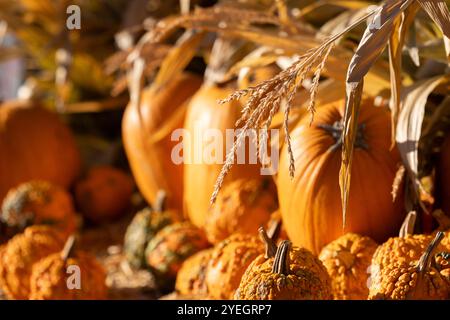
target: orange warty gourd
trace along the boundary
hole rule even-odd
[[[234,89],[229,87],[220,87],[213,85],[203,85],[199,91],[193,96],[189,104],[184,127],[189,136],[192,143],[185,143],[183,147],[184,156],[188,161],[184,167],[184,207],[185,213],[194,224],[203,228],[210,206],[210,198],[214,189],[214,185],[222,167],[223,163],[208,163],[207,159],[203,159],[204,151],[211,147],[211,129],[218,130],[222,133],[223,149],[223,156],[219,158],[225,160],[227,152],[226,147],[226,129],[234,129],[236,122],[241,116],[241,103],[234,101],[219,105],[218,100],[226,98],[230,94],[234,92]],[[241,164],[235,163],[226,177],[223,183],[228,183],[238,178],[250,178],[259,176],[259,164]],[[201,146],[198,144],[195,138],[204,139],[205,136],[209,136],[210,140],[202,141]],[[202,159],[195,159],[196,150],[201,150]],[[248,163],[248,150],[246,150],[246,163]],[[218,155],[212,155],[218,158]]]
[[[374,107],[372,101],[366,100],[362,102],[358,121],[359,127],[353,158],[350,196],[346,224],[343,230],[342,210],[339,183],[339,174],[341,163],[341,138],[344,103],[335,103],[320,107],[311,126],[309,118],[301,121],[291,133],[292,145],[295,162],[295,174],[292,180],[289,173],[289,157],[287,147],[282,149],[277,182],[280,208],[287,233],[295,245],[307,248],[317,254],[323,246],[347,232],[352,232],[367,236],[379,242],[396,233],[404,216],[402,209],[402,195],[399,195],[394,204],[391,197],[392,184],[396,173],[399,156],[396,149],[391,150],[390,121],[389,113],[383,109]]]
[[[333,241],[324,247],[320,253],[319,258],[323,263],[327,270],[331,279],[331,283],[334,299],[339,300],[366,300],[369,293],[367,282],[369,277],[369,268],[371,264],[373,254],[378,246],[371,238],[352,233],[348,233]]]
[[[226,185],[219,194],[215,204],[213,205],[205,222],[205,231],[209,241],[212,243],[218,243],[234,233],[257,234],[258,227],[267,224],[271,217],[271,213],[277,209],[276,189],[271,180],[267,179],[238,179]]]
[[[371,265],[371,280],[375,282],[379,282],[379,277],[384,268],[396,262],[403,262],[407,264],[419,260],[428,245],[433,238],[433,235],[425,234],[413,234],[417,214],[414,212],[410,212],[407,216],[400,230],[398,237],[391,237],[377,248],[373,255]],[[437,250],[442,251],[445,249],[441,241],[437,246]]]
[[[46,180],[66,188],[70,187],[79,174],[81,163],[80,154],[73,136],[69,128],[61,122],[57,115],[44,109],[37,103],[29,101],[13,101],[0,104],[0,202],[10,189],[22,183],[32,180]]]
[[[379,280],[371,282],[369,299],[374,300],[442,300],[450,298],[450,287],[445,276],[441,274],[436,265],[435,260],[435,252],[443,236],[443,232],[438,232],[418,261],[408,263],[404,261],[395,261],[381,270]]]
[[[32,181],[21,184],[16,188],[10,190],[6,196],[3,202],[0,215],[0,219],[8,228],[13,234],[23,230],[26,227],[31,225],[48,224],[56,227],[67,235],[72,234],[77,227],[78,221],[70,194],[62,188],[46,181]]]
[[[111,220],[118,217],[124,213],[130,201],[134,186],[133,179],[123,171],[109,166],[99,166],[90,169],[85,177],[76,184],[75,189],[75,196],[76,202],[82,213],[86,217],[91,221],[96,222]]]
[[[49,255],[33,265],[30,280],[30,300],[102,300],[107,298],[107,287],[105,283],[106,275],[105,271],[95,257],[88,253],[83,251],[74,249],[74,238],[70,237],[67,241],[63,251]],[[81,279],[78,284],[76,280],[70,280],[71,274],[67,272],[70,266],[79,266]],[[73,284],[73,288],[68,288],[68,283]]]
[[[439,193],[441,203],[441,207],[447,216],[450,216],[450,133],[445,139],[441,149],[441,153],[439,159],[436,177],[437,178],[438,186],[437,190],[440,194]]]
[[[273,256],[261,255],[254,260],[247,269],[242,278],[238,289],[235,295],[235,299],[250,300],[327,300],[332,298],[331,292],[330,277],[320,260],[312,254],[309,250],[303,248],[293,247],[288,239],[281,242]]]
[[[205,282],[206,269],[213,249],[207,249],[199,252],[193,255],[184,261],[177,275],[175,286],[177,292],[183,295],[194,295],[205,296],[207,293],[207,288]]]
[[[236,233],[215,246],[206,270],[206,275],[205,280],[208,292],[208,296],[214,299],[232,299],[244,273],[252,261],[258,256],[264,252],[264,246],[257,236],[237,234]]]
[[[125,151],[138,187],[141,192],[149,203],[155,204],[157,193],[161,189],[166,190],[168,197],[167,207],[182,210],[183,184],[183,164],[175,165],[171,158],[172,149],[178,143],[171,140],[172,130],[163,136],[158,138],[154,136],[164,125],[170,117],[182,107],[201,85],[202,79],[194,75],[184,73],[171,81],[161,88],[151,86],[143,91],[139,108],[131,104],[126,107],[122,123],[122,134]],[[173,125],[173,129],[183,127],[184,113],[179,118],[175,117]]]
[[[30,290],[30,278],[33,265],[43,258],[53,253],[61,251],[64,246],[65,237],[59,231],[49,226],[32,226],[27,228],[24,232],[13,237],[5,246],[2,250],[0,258],[0,285],[3,291],[9,299],[14,299],[23,300],[29,298]]]

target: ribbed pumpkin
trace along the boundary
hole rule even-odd
[[[205,231],[209,241],[212,243],[218,243],[234,233],[241,233],[257,235],[257,231],[260,226],[265,226],[271,218],[271,214],[278,206],[276,196],[276,189],[271,180],[267,179],[238,179],[226,185],[219,194],[216,202],[211,209],[205,223]]]
[[[70,237],[67,241],[64,249],[60,252],[49,255],[33,265],[30,280],[30,300],[102,300],[107,298],[106,275],[105,271],[95,257],[88,253],[74,248],[74,238]],[[80,279],[78,284],[75,278],[78,275],[68,272],[70,266],[76,266],[79,270]],[[75,285],[69,289],[68,284]]]
[[[77,227],[78,221],[70,194],[62,188],[46,181],[31,181],[26,183],[21,184],[16,188],[10,190],[4,200],[1,208],[0,219],[8,228],[8,234],[13,234],[23,230],[28,226],[38,224],[44,224],[51,225],[56,227],[67,235],[72,234]]]
[[[89,220],[97,223],[114,219],[120,217],[130,203],[130,199],[133,191],[134,183],[132,178],[124,172],[111,166],[98,166],[90,169],[84,178],[77,182],[75,189],[75,196],[76,202],[82,213]]]
[[[320,253],[319,258],[323,263],[327,270],[331,278],[331,282],[334,299],[339,300],[366,300],[369,293],[367,282],[370,274],[368,269],[371,265],[372,257],[377,247],[377,245],[371,238],[352,233],[348,233],[333,241],[324,247]]]
[[[23,300],[29,298],[30,290],[30,278],[33,265],[41,259],[47,256],[63,249],[65,240],[62,234],[52,227],[46,226],[32,226],[25,229],[24,233],[16,235],[8,242],[2,250],[0,264],[0,285],[3,291],[9,299],[18,299]]]
[[[436,175],[439,186],[438,186],[437,190],[440,196],[441,206],[442,210],[446,213],[447,216],[450,216],[450,133],[445,139],[442,146],[438,166],[438,171]]]
[[[167,124],[169,117],[172,128],[183,128],[184,112],[180,109],[197,90],[200,86],[202,81],[200,77],[185,73],[178,76],[161,88],[151,86],[143,91],[140,106],[128,105],[124,114],[122,124],[122,134],[125,151],[138,187],[148,202],[153,204],[156,200],[157,192],[161,189],[167,190],[168,198],[168,206],[173,208],[182,209],[183,181],[183,164],[175,165],[171,158],[172,149],[178,143],[171,140],[172,129],[161,137],[155,137],[155,134],[160,133],[161,128]],[[173,114],[177,112],[181,112],[179,117]]]
[[[191,222],[200,227],[204,226],[210,205],[210,198],[214,189],[214,185],[222,167],[223,163],[211,163],[204,159],[204,153],[212,147],[214,148],[212,141],[217,141],[212,136],[217,132],[221,133],[223,142],[222,157],[211,152],[214,157],[224,161],[227,153],[226,146],[226,129],[234,129],[236,122],[241,116],[241,103],[234,101],[219,105],[218,100],[225,98],[235,90],[231,87],[220,87],[216,85],[205,85],[192,97],[189,104],[184,127],[190,141],[183,140],[183,151],[187,162],[184,167],[184,210]],[[228,183],[238,178],[249,178],[259,176],[259,164],[240,164],[235,163],[223,183]],[[248,163],[248,151],[245,158]],[[196,152],[200,153],[200,157],[196,156]]]
[[[365,99],[362,103],[358,121],[359,127],[353,157],[351,186],[346,225],[343,230],[342,210],[339,183],[339,174],[341,163],[341,139],[344,102],[323,106],[319,109],[312,124],[308,118],[304,120],[291,132],[292,146],[295,162],[295,174],[292,180],[289,173],[289,157],[286,145],[282,150],[277,181],[280,207],[286,232],[295,245],[307,248],[317,254],[323,246],[347,232],[352,232],[368,236],[380,243],[397,232],[404,216],[402,209],[403,202],[401,194],[393,204],[391,192],[399,158],[397,149],[391,150],[390,121],[389,113],[382,109],[373,106],[373,101]]]
[[[70,186],[78,175],[81,163],[79,151],[76,145],[75,140],[69,128],[62,123],[57,115],[40,107],[39,103],[21,101],[0,104],[0,202],[4,197],[8,190],[22,183],[32,180],[46,180],[66,188]]]

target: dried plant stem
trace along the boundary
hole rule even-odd
[[[314,69],[313,83],[310,89],[310,103],[308,109],[313,117],[315,110],[315,99],[317,94],[320,77],[328,57],[334,46],[335,41],[352,29],[376,13],[375,9],[360,18],[352,24],[337,34],[331,36],[318,46],[309,50],[290,66],[271,79],[263,81],[258,85],[237,91],[220,102],[225,103],[235,100],[238,100],[245,96],[250,96],[246,104],[243,109],[241,117],[237,122],[238,125],[244,124],[242,130],[228,154],[224,165],[220,173],[215,185],[214,191],[211,198],[211,203],[214,203],[218,193],[223,183],[224,178],[232,167],[235,153],[245,137],[245,131],[251,128],[255,129],[268,128],[275,114],[280,110],[281,105],[285,100],[286,106],[284,113],[284,121],[283,125],[284,129],[287,148],[290,159],[290,164],[289,169],[291,177],[294,177],[295,168],[294,159],[288,125],[289,121],[289,114],[294,96],[310,72]]]

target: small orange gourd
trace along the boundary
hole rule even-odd
[[[206,269],[210,259],[213,249],[207,249],[199,252],[190,257],[184,261],[177,275],[176,281],[175,288],[177,292],[183,295],[206,296],[207,294],[207,288],[205,282]]]
[[[371,265],[372,257],[378,246],[371,238],[352,233],[347,233],[325,246],[320,253],[319,258],[323,263],[330,275],[332,288],[334,299],[339,300],[366,300],[369,293],[367,282],[370,274],[368,269]]]
[[[382,269],[378,281],[371,282],[369,299],[374,300],[382,299],[385,300],[442,300],[450,298],[450,288],[446,278],[442,275],[433,262],[435,252],[444,235],[442,232],[438,232],[418,261],[411,262],[409,263],[403,260],[393,262]]]
[[[303,248],[292,247],[290,241],[284,239],[278,247],[274,257],[261,255],[252,262],[243,276],[234,299],[253,300],[315,300],[332,299],[330,279],[323,264],[310,251]]]
[[[99,166],[90,169],[85,177],[76,184],[75,189],[75,196],[76,202],[82,213],[89,220],[97,223],[114,219],[120,217],[125,211],[130,202],[130,198],[132,194],[134,185],[132,178],[122,171],[110,166]]]
[[[271,217],[271,213],[277,209],[277,203],[275,186],[271,185],[271,180],[265,179],[238,179],[231,182],[224,187],[219,194],[215,204],[213,205],[205,222],[205,231],[209,241],[212,243],[217,243],[228,237],[233,233],[257,234],[258,227],[267,224]]]
[[[33,265],[30,280],[30,300],[102,300],[107,298],[106,275],[105,271],[95,257],[88,253],[83,251],[74,249],[74,243],[75,239],[72,235],[67,241],[64,249],[60,252],[49,255]],[[71,274],[75,269],[70,270],[74,265],[79,271],[80,278],[79,280]]]
[[[13,237],[5,246],[0,256],[0,287],[9,299],[15,299],[24,300],[29,298],[30,292],[30,278],[34,264],[43,258],[53,253],[61,251],[64,246],[65,237],[53,227],[38,225],[26,228],[24,232]]]

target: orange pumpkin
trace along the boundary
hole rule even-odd
[[[109,220],[119,217],[124,212],[130,202],[130,198],[132,194],[134,185],[132,178],[122,171],[118,169],[108,166],[99,166],[89,170],[85,178],[79,181],[75,187],[75,196],[76,202],[83,215],[93,222],[97,222]]]
[[[157,192],[162,189],[167,192],[169,208],[182,209],[183,183],[183,165],[174,163],[171,158],[172,149],[177,143],[171,140],[171,131],[158,138],[154,137],[156,133],[160,133],[163,125],[171,118],[173,129],[182,128],[184,119],[183,105],[197,90],[200,86],[202,81],[198,76],[185,73],[178,76],[161,89],[151,86],[143,91],[139,108],[132,104],[128,105],[124,114],[122,124],[122,134],[125,151],[138,188],[149,203],[155,204]],[[176,112],[180,113],[179,117],[171,116]]]
[[[226,129],[234,129],[236,121],[241,117],[241,103],[234,101],[219,105],[218,100],[226,98],[230,94],[234,92],[234,88],[226,87],[220,87],[213,85],[204,85],[192,98],[189,104],[185,122],[185,129],[189,136],[188,142],[184,142],[183,151],[187,162],[184,167],[184,207],[185,213],[196,226],[203,227],[210,207],[210,199],[217,179],[223,164],[196,156],[198,151],[202,157],[211,146],[211,135],[213,131],[220,132],[223,143],[222,156],[211,152],[211,156],[225,160],[226,154]],[[235,164],[223,182],[228,183],[238,178],[250,178],[259,176],[259,164]],[[196,137],[203,140],[199,145]],[[248,151],[245,157],[248,163]],[[210,140],[204,138],[208,136]]]
[[[80,154],[73,136],[69,128],[62,123],[57,115],[44,109],[37,103],[29,101],[4,102],[0,107],[0,202],[9,190],[22,183],[32,180],[46,180],[66,188],[70,186],[79,174],[81,162]]]
[[[446,138],[442,146],[441,151],[438,167],[438,174],[436,175],[439,186],[437,189],[440,194],[441,206],[442,210],[444,211],[447,216],[450,216],[450,133]]]
[[[307,248],[317,254],[325,245],[347,232],[351,232],[369,236],[377,242],[382,242],[392,235],[396,233],[404,217],[402,195],[399,195],[394,204],[391,197],[392,184],[396,173],[399,157],[397,149],[391,150],[390,117],[387,111],[373,106],[373,101],[365,100],[362,104],[358,120],[359,128],[353,158],[350,195],[345,230],[343,226],[342,211],[339,183],[339,174],[341,163],[341,138],[344,103],[335,103],[320,107],[311,126],[309,118],[301,121],[291,133],[292,145],[295,162],[295,174],[292,180],[289,174],[289,158],[287,147],[283,148],[280,159],[279,174],[277,179],[280,208],[287,233],[295,245]]]

